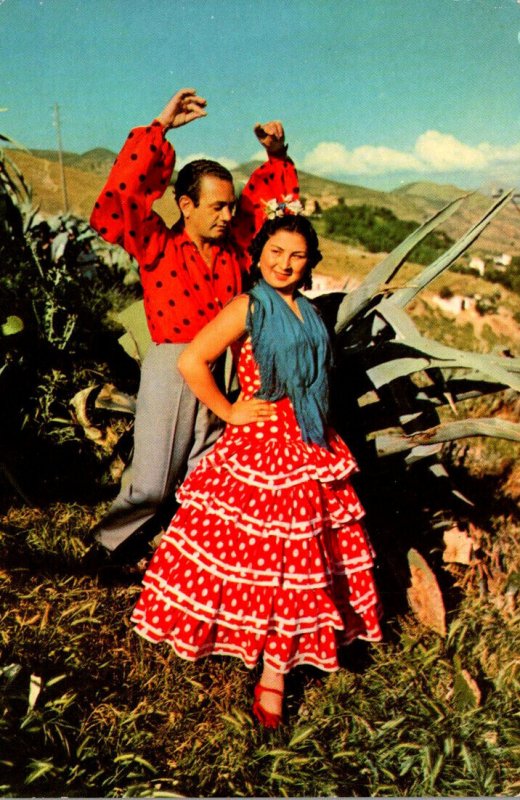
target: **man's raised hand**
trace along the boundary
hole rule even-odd
[[[262,124],[258,122],[254,127],[254,132],[259,141],[266,150],[268,154],[273,155],[284,153],[286,149],[285,144],[285,137],[283,125],[280,121],[276,120]]]
[[[206,104],[206,100],[196,94],[195,88],[185,88],[180,90],[172,97],[163,110],[156,118],[163,126],[167,130],[184,125],[194,120],[207,115],[205,110]]]

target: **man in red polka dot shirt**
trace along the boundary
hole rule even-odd
[[[165,133],[206,115],[206,101],[192,89],[179,90],[149,126],[131,130],[92,212],[91,225],[108,241],[120,245],[138,261],[144,303],[152,344],[143,360],[134,431],[134,454],[129,474],[124,476],[121,491],[95,532],[95,539],[119,562],[135,561],[171,516],[175,489],[221,432],[221,422],[193,396],[175,367],[181,352],[200,329],[242,288],[242,278],[249,265],[247,247],[264,220],[264,203],[271,199],[299,195],[297,172],[287,154],[282,124],[276,121],[254,126],[255,134],[266,150],[268,160],[253,172],[237,203],[231,173],[217,162],[202,159],[188,163],[179,173],[174,190],[181,217],[171,229],[151,207],[169,186],[176,154]]]

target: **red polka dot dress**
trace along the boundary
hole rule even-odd
[[[329,430],[329,450],[304,441],[289,398],[277,402],[277,420],[240,426],[227,426],[225,433],[180,487],[177,496],[181,504],[150,563],[132,619],[138,633],[152,642],[166,641],[180,657],[192,661],[208,655],[238,656],[251,669],[262,657],[265,664],[284,674],[297,665],[308,664],[330,672],[338,668],[337,647],[358,638],[373,641],[381,640],[378,599],[372,575],[373,553],[360,521],[364,512],[349,479],[357,466],[347,446],[334,431]],[[260,387],[259,373],[247,338],[238,358],[238,375],[245,396],[252,396]]]

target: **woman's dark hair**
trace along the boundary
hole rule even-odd
[[[229,170],[217,162],[206,159],[198,159],[188,163],[179,171],[174,190],[177,204],[181,196],[187,195],[193,202],[195,206],[199,206],[201,182],[204,176],[210,175],[233,184],[233,177]]]
[[[307,262],[304,274],[299,288],[310,289],[312,285],[312,270],[322,259],[322,255],[319,249],[319,243],[317,234],[309,220],[301,215],[286,215],[282,217],[276,217],[265,222],[249,246],[248,250],[252,257],[252,262],[249,275],[251,285],[257,282],[261,276],[259,265],[260,257],[263,249],[268,240],[280,230],[297,233],[304,237],[307,247]]]

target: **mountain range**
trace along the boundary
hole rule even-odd
[[[455,186],[427,181],[409,183],[390,191],[380,191],[324,178],[299,170],[301,193],[304,198],[313,198],[320,202],[320,198],[338,198],[348,205],[365,205],[388,207],[397,217],[407,220],[423,221],[456,197],[467,196],[461,207],[442,227],[453,238],[457,238],[481,216],[492,203],[492,198],[479,192],[468,192]],[[81,154],[66,152],[62,153],[69,210],[80,217],[88,218],[96,198],[102,187],[116,156],[114,152],[104,148],[96,148]],[[43,214],[52,215],[63,211],[64,205],[61,178],[57,152],[53,150],[35,150],[29,151],[6,149],[8,155],[23,173],[25,180],[32,188],[35,201],[39,204]],[[511,202],[491,223],[472,248],[473,252],[497,255],[504,252],[520,256],[520,207]],[[258,162],[248,162],[232,170],[238,191]],[[157,205],[169,224],[174,218],[175,212],[169,191]]]

